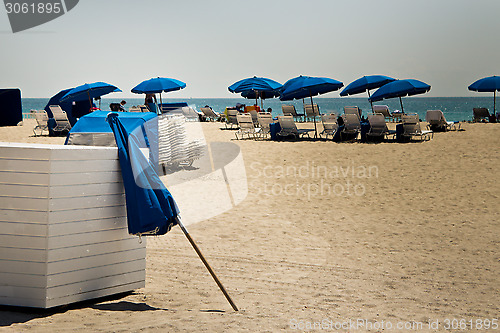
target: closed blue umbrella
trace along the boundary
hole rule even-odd
[[[495,116],[496,108],[496,91],[500,91],[500,76],[492,76],[490,77],[486,77],[478,80],[471,84],[468,88],[468,89],[472,91],[483,92],[493,92],[494,94],[494,109],[493,113]]]
[[[399,97],[402,111],[404,113],[403,105],[401,97],[409,96],[426,93],[431,89],[431,86],[421,81],[414,79],[403,79],[401,80],[396,80],[392,82],[386,84],[378,89],[369,99],[370,102],[374,102],[386,99],[392,98]]]
[[[322,77],[316,77],[302,76],[301,76],[288,80],[283,86],[281,91],[280,100],[284,101],[309,97],[311,101],[311,105],[313,105],[313,101],[312,97],[317,95],[335,91],[343,87],[343,83],[334,79]],[[317,137],[317,130],[315,117],[313,118],[315,127],[315,137]]]
[[[135,86],[131,91],[131,92],[139,94],[153,94],[160,93],[160,104],[162,104],[162,97],[161,92],[169,92],[178,90],[182,89],[186,87],[186,83],[176,79],[170,78],[160,77],[152,78],[144,81]]]
[[[254,76],[254,77],[242,79],[234,83],[228,87],[228,90],[233,93],[241,93],[241,96],[245,98],[251,99],[255,98],[257,105],[257,100],[260,96],[261,100],[261,108],[262,106],[262,100],[268,98],[273,98],[279,96],[279,91],[283,86],[278,82],[268,78]]]
[[[364,76],[352,82],[340,92],[340,96],[345,96],[357,94],[367,92],[370,99],[370,90],[373,89],[378,88],[390,82],[395,81],[395,79],[391,77],[387,76],[379,75],[370,75],[368,76]],[[371,102],[372,108],[373,112],[373,106]]]
[[[82,101],[88,99],[90,104],[92,105],[92,99],[108,94],[112,92],[121,92],[121,90],[115,86],[104,82],[97,82],[93,83],[87,83],[74,88],[67,92],[60,100],[60,102],[71,101]]]
[[[125,191],[128,226],[129,233],[136,235],[161,235],[167,233],[173,226],[177,224],[178,208],[173,198],[161,181],[153,166],[141,151],[138,142],[150,142],[152,138],[136,139],[147,132],[144,128],[147,119],[143,119],[142,124],[132,131],[127,130],[120,120],[118,113],[110,113],[106,119],[114,134],[116,142]]]

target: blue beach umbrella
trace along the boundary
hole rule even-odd
[[[386,99],[398,97],[400,101],[402,112],[404,113],[403,105],[401,97],[409,96],[426,93],[431,89],[431,86],[421,81],[414,79],[403,79],[401,80],[396,80],[392,82],[386,84],[379,88],[369,99],[370,102],[374,102]]]
[[[468,89],[472,91],[483,92],[493,92],[494,94],[494,109],[493,113],[495,116],[496,108],[496,91],[500,91],[500,76],[492,76],[490,77],[486,77],[478,80],[471,84],[468,88]]]
[[[316,77],[302,76],[301,76],[288,80],[283,86],[279,100],[284,101],[296,99],[301,99],[309,97],[313,106],[313,101],[312,97],[317,95],[335,91],[343,87],[343,83],[334,79],[322,77]],[[316,119],[313,117],[315,128],[315,139],[317,136]]]
[[[139,94],[153,94],[160,93],[160,104],[162,104],[162,97],[161,92],[169,92],[178,90],[182,89],[186,87],[186,83],[176,79],[170,78],[160,77],[156,77],[143,81],[134,87],[131,92]]]
[[[340,92],[340,96],[345,96],[357,94],[367,92],[370,99],[370,90],[373,89],[378,88],[390,82],[395,81],[395,79],[391,77],[387,76],[379,75],[370,75],[368,76],[364,76],[352,82]],[[372,108],[373,111],[373,106],[371,102]]]
[[[104,82],[97,82],[93,83],[87,83],[76,87],[67,92],[60,100],[60,102],[71,101],[82,101],[88,99],[90,104],[92,105],[92,99],[108,94],[112,92],[121,92],[121,90],[115,86]]]
[[[119,159],[125,191],[128,228],[130,234],[137,235],[162,235],[168,232],[173,226],[177,224],[178,208],[171,194],[163,184],[150,161],[141,151],[141,143],[149,144],[153,138],[148,138],[143,135],[151,130],[145,130],[146,119],[142,119],[141,124],[131,131],[127,130],[121,121],[118,113],[109,113],[106,119],[114,134],[118,150]]]
[[[262,106],[262,100],[268,98],[273,98],[279,96],[279,91],[283,86],[278,82],[268,78],[254,76],[254,77],[243,79],[234,83],[228,87],[228,90],[233,93],[241,93],[242,97],[250,99],[256,98],[256,104],[259,97],[261,98],[261,108]]]

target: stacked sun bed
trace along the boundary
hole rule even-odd
[[[133,290],[145,286],[145,270],[146,242],[128,234],[124,194],[116,148],[108,147],[65,146],[30,144],[0,143],[0,304],[7,305],[47,308]]]

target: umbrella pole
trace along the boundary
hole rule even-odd
[[[159,95],[160,99],[160,104],[159,108],[157,104],[157,114],[162,114],[162,112],[161,108],[163,103],[162,102],[162,94],[160,91],[160,97]]]
[[[224,295],[230,304],[234,311],[239,311],[237,307],[227,292],[222,284],[217,277],[215,273],[212,269],[211,267],[206,260],[196,244],[181,221],[180,218],[177,218],[177,222],[190,243],[213,278]]]
[[[317,138],[317,131],[316,118],[314,106],[312,96],[312,94],[310,94],[311,105],[312,109],[313,118],[315,130],[315,138]],[[318,115],[319,113],[319,107],[318,109]]]
[[[401,109],[402,113],[403,114],[404,114],[404,110],[402,100],[400,96],[399,98],[401,107],[402,111]]]
[[[367,89],[368,97],[369,95],[369,100],[371,105],[372,113],[374,113],[373,108],[373,103],[370,99],[371,95],[370,97],[370,93],[369,89]]]
[[[493,114],[496,118],[496,90],[494,90],[494,110]]]

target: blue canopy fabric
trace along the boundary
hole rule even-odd
[[[89,100],[89,102],[94,98],[102,96],[108,94],[112,92],[121,92],[121,90],[115,86],[104,82],[94,82],[96,83],[84,84],[74,88],[65,94],[60,100],[61,102],[68,101],[78,101]]]
[[[343,87],[343,83],[339,81],[330,78],[320,77],[301,76],[288,80],[283,86],[280,96],[280,100],[284,101],[303,98],[316,96],[317,95],[326,93],[337,90]]]
[[[395,81],[395,79],[391,77],[387,76],[379,75],[370,75],[368,76],[364,76],[352,82],[340,92],[340,96],[345,96],[363,93],[370,90],[373,89],[378,88],[390,82]]]
[[[431,88],[431,86],[421,81],[414,79],[403,79],[399,80],[396,80],[385,85],[379,88],[369,99],[370,101],[374,102],[389,98],[410,96],[414,95],[421,94],[428,92]]]
[[[468,89],[472,91],[483,92],[491,92],[500,91],[500,76],[490,76],[492,77],[487,77],[480,79],[469,85]]]
[[[270,92],[278,90],[283,86],[278,82],[268,78],[254,76],[254,77],[243,79],[234,83],[228,87],[228,90],[233,93],[239,93],[248,92],[249,94],[253,91],[254,92],[261,92],[263,91]],[[248,97],[242,96],[246,98]]]
[[[402,111],[404,113],[403,103],[402,102],[401,97],[409,96],[426,93],[431,89],[431,86],[421,81],[414,79],[404,79],[400,80],[396,80],[392,82],[386,84],[378,89],[369,99],[370,102],[374,102],[379,101],[385,99],[399,97]]]
[[[107,116],[110,112],[108,111],[95,111],[80,118],[72,128],[69,133],[112,133],[111,127],[109,125],[106,120]],[[119,114],[121,124],[124,126],[127,131],[131,132],[142,125],[142,124],[158,117],[154,112],[114,112]]]
[[[186,87],[186,83],[176,79],[170,78],[158,77],[156,78],[152,78],[144,81],[140,83],[131,90],[131,92],[139,94],[153,94],[157,93],[174,91],[182,89]]]
[[[163,235],[176,225],[179,211],[174,199],[168,190],[161,181],[156,171],[156,167],[151,162],[142,152],[141,148],[149,147],[151,138],[147,136],[147,131],[144,120],[135,119],[141,124],[131,131],[131,125],[125,126],[122,120],[126,120],[125,113],[109,113],[106,120],[114,134],[117,146],[123,181],[125,189],[128,230],[131,235]]]

